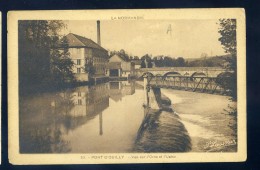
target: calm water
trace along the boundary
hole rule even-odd
[[[78,87],[74,89],[53,93],[43,94],[39,96],[33,96],[21,99],[20,108],[20,151],[25,153],[30,152],[42,153],[57,152],[73,152],[77,153],[100,152],[124,152],[131,151],[139,127],[143,119],[144,115],[142,104],[143,102],[143,92],[141,88],[137,90],[134,82],[111,82],[90,87],[86,86]]]
[[[122,82],[111,82],[88,87],[89,86],[83,86],[54,93],[45,93],[37,96],[23,97],[20,98],[20,114],[19,118],[20,134],[20,153],[101,153],[138,152],[173,152],[200,151],[195,149],[194,136],[198,136],[193,130],[188,121],[185,110],[183,115],[179,114],[179,116],[171,112],[164,111],[151,114],[150,110],[143,108],[144,98],[144,94],[143,87],[137,83],[124,81]],[[177,108],[178,112],[182,110],[181,101],[178,106],[179,97],[170,91],[166,91],[170,99],[174,101],[172,106]],[[212,99],[217,98],[213,96]]]

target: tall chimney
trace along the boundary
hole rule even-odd
[[[97,20],[97,43],[101,46],[100,33],[100,22],[101,21]]]

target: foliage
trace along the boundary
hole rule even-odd
[[[18,22],[18,47],[19,69],[19,81],[21,89],[19,90],[30,90],[28,85],[36,87],[48,85],[53,84],[53,81],[58,80],[54,78],[52,74],[50,63],[51,60],[55,61],[55,64],[65,71],[65,70],[69,71],[71,68],[66,69],[61,67],[62,64],[66,64],[63,66],[68,66],[70,67],[71,63],[68,59],[60,61],[57,60],[61,59],[61,54],[56,50],[52,49],[57,43],[61,37],[59,34],[60,30],[66,26],[62,21],[56,20],[23,20]],[[64,79],[62,77],[61,79],[65,80],[65,77],[69,76],[69,72],[65,72]],[[68,53],[66,52],[62,54],[68,55]]]
[[[141,63],[141,68],[146,68],[146,65],[144,60],[142,60]]]
[[[185,61],[183,57],[179,57],[175,60],[178,67],[184,67],[185,65]]]
[[[219,42],[220,40],[222,46],[226,53],[230,53],[232,55],[236,55],[237,51],[236,34],[236,19],[220,19],[219,22],[220,27],[218,32],[220,33],[221,37],[219,38]]]
[[[95,74],[95,68],[93,62],[94,61],[90,58],[85,58],[85,62],[84,71],[89,74],[90,77]]]
[[[190,60],[186,60],[182,57],[172,58],[174,57],[160,55],[152,58],[147,54],[141,58],[142,64],[141,62],[141,67],[144,68],[145,68],[145,60],[146,58],[148,62],[154,63],[156,67],[218,67],[223,66],[227,59],[227,58],[229,59],[231,57],[225,56],[218,56],[205,58],[201,58],[189,61]]]
[[[68,50],[66,39],[62,39],[64,40],[61,40],[61,46],[63,47],[62,49],[58,49],[56,48],[51,50],[50,52],[50,56],[51,60],[50,59],[51,68],[51,72],[52,82],[56,83],[56,84],[60,85],[65,82],[71,82],[75,81],[74,75],[72,70],[74,65],[73,61],[70,58],[70,54]]]
[[[151,56],[150,56],[147,54],[141,57],[141,59],[142,63],[141,61],[141,68],[152,68],[153,65],[152,62]]]
[[[192,60],[190,60],[185,63],[187,67],[224,67],[224,65],[226,62],[227,58],[230,58],[230,55],[226,55],[222,56],[217,56],[204,58],[200,58]]]
[[[164,67],[163,58],[162,54],[161,56],[157,56],[153,57],[153,61],[154,61],[156,67]]]
[[[138,56],[134,56],[134,60],[139,60],[139,57]]]
[[[220,19],[219,22],[220,27],[218,32],[219,32],[221,36],[219,39],[219,40],[225,51],[227,53],[231,55],[231,57],[226,59],[227,64],[226,64],[225,68],[233,74],[230,77],[230,81],[227,83],[223,83],[222,86],[226,84],[229,84],[228,87],[226,86],[223,87],[226,88],[230,91],[232,100],[237,100],[237,54],[237,50],[236,31],[236,19]]]
[[[235,89],[237,89],[236,85],[235,81],[236,83],[236,77],[234,73],[230,72],[226,72],[221,74],[217,77],[217,81],[216,81],[220,86],[224,88],[225,92],[224,93],[230,96],[231,96],[231,100],[236,101],[237,97],[236,99],[237,96],[236,93],[237,95],[237,90]]]
[[[169,56],[164,56],[160,55],[162,56],[155,56],[153,59],[154,62],[156,67],[185,67],[186,65],[185,59],[183,57],[179,57],[176,59]]]
[[[230,117],[229,120],[229,124],[228,126],[232,129],[233,133],[232,135],[237,136],[237,109],[238,108],[234,107],[231,106],[229,104],[227,109],[224,109],[224,113],[221,113],[227,115]]]
[[[127,61],[132,60],[130,61],[137,60],[141,60],[141,68],[149,68],[153,67],[153,65],[156,67],[220,67],[224,65],[224,63],[227,63],[227,60],[230,60],[230,56],[217,56],[211,57],[213,56],[209,56],[205,53],[202,53],[200,58],[192,60],[186,60],[182,57],[178,57],[176,58],[169,56],[160,55],[152,57],[152,55],[146,54],[140,58],[137,56],[131,57],[133,56],[129,56],[126,51],[122,49],[119,51],[111,51],[110,53],[110,57],[116,54],[120,56],[126,60]]]
[[[116,54],[117,55],[121,57],[126,61],[129,61],[130,59],[129,55],[127,54],[125,50],[121,49],[122,50],[118,51],[113,50],[115,51],[110,51],[109,57],[111,57]]]

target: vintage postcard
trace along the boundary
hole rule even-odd
[[[8,101],[9,161],[13,164],[69,164],[164,163],[187,162],[237,162],[246,160],[246,70],[245,15],[244,9],[223,9],[168,9],[120,10],[12,11],[8,13]]]

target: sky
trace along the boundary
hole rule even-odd
[[[110,51],[123,49],[130,55],[134,56],[136,55],[140,57],[146,54],[149,54],[153,56],[162,55],[167,55],[172,57],[199,58],[204,53],[208,54],[208,56],[223,55],[225,54],[223,49],[218,39],[220,35],[218,32],[219,25],[217,24],[218,20],[103,20],[100,21],[101,33],[101,46]],[[77,34],[93,40],[93,41],[97,42],[97,28],[96,21],[89,20],[83,21],[75,20],[63,21],[68,26],[60,32],[63,36],[69,33]],[[167,32],[167,30],[172,30]]]

